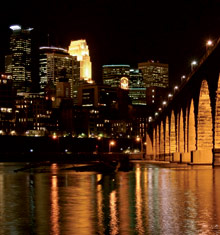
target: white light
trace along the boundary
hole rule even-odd
[[[184,74],[181,78],[181,80],[185,79],[186,77]]]
[[[191,65],[197,65],[197,61],[193,60],[195,61],[192,61]]]
[[[30,149],[30,152],[33,152],[33,149]]]
[[[162,104],[165,105],[168,103],[165,101],[163,101]]]
[[[168,95],[169,99],[170,98],[173,96],[170,92]]]
[[[208,40],[206,44],[208,46],[212,46],[213,44],[214,43],[210,40]]]
[[[11,24],[10,29],[15,30],[21,30],[21,26],[19,25],[12,25]]]
[[[178,88],[178,86],[176,86],[175,85],[174,90],[177,90]]]

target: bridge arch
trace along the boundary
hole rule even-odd
[[[156,128],[154,128],[153,131],[153,160],[155,160],[156,152],[156,145],[157,147],[156,140]]]
[[[192,98],[190,104],[188,111],[189,109],[188,118],[188,123],[187,127],[188,131],[187,134],[188,132],[187,139],[188,139],[187,142],[188,143],[187,146],[187,150],[188,152],[196,150],[196,134],[195,119],[194,106],[194,102]]]
[[[160,152],[160,131],[159,130],[160,126],[158,125],[157,124],[156,131],[156,160],[158,160]]]
[[[201,86],[199,98],[198,108],[197,123],[197,149],[200,150],[205,150],[212,149],[213,147],[213,128],[212,121],[211,104],[210,100],[208,84],[206,80],[203,80]]]
[[[170,127],[170,153],[172,153],[176,152],[176,131],[175,118],[174,111],[171,112]]]
[[[160,155],[164,155],[164,146],[165,148],[164,143],[164,128],[163,121],[161,121],[160,128]]]
[[[170,130],[169,120],[169,116],[166,117],[165,128],[165,156],[169,156],[170,152],[170,132],[169,128]]]
[[[179,119],[179,137],[178,144],[179,152],[182,152],[180,153],[184,152],[184,122],[183,115],[183,111],[181,108]]]
[[[219,75],[218,84],[218,85],[216,93],[216,98],[215,115],[215,149],[220,149],[220,77]]]

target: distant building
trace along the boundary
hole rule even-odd
[[[143,81],[145,85],[146,89],[148,87],[155,87],[168,88],[169,84],[168,65],[169,64],[163,64],[158,62],[150,61],[146,61],[148,62],[138,63],[138,69],[140,69],[142,73],[143,77]]]
[[[134,105],[146,105],[146,89],[145,85],[143,81],[143,77],[141,71],[138,69],[130,69],[130,73],[129,88],[129,96],[131,100],[133,106]]]
[[[117,64],[115,65],[103,65],[102,68],[102,76],[103,82],[105,85],[109,85],[112,87],[118,88],[119,87],[123,89],[128,89],[129,87],[130,69],[130,65]]]
[[[12,74],[13,84],[13,85],[17,90],[19,92],[29,92],[32,84],[32,69],[31,65],[32,55],[31,34],[32,28],[23,28],[22,26],[18,25],[13,25],[9,27],[12,31],[10,38],[10,54],[5,56],[5,71]]]
[[[80,83],[80,64],[77,60],[76,57],[74,57],[68,54],[67,50],[66,50],[62,48],[52,47],[40,47],[40,59],[39,63],[40,89],[44,89],[48,83],[52,82],[55,86],[61,80],[69,82],[70,86],[70,96],[77,104],[77,95],[78,87]]]
[[[15,116],[16,122],[16,134],[31,136],[42,136],[51,131],[57,130],[59,128],[58,124],[57,117],[53,118],[52,113],[52,111],[51,102],[45,99],[44,95],[37,93],[25,93],[24,96],[18,96],[16,99],[15,109],[16,117]]]
[[[15,102],[16,92],[14,88],[13,90],[13,81],[11,75],[1,74],[0,79],[0,135],[5,134],[9,134],[15,128],[14,125],[15,124],[13,120],[14,120],[15,110]]]
[[[92,78],[92,64],[90,60],[89,50],[86,40],[78,40],[74,41],[71,41],[68,51],[68,53],[72,56],[76,56],[78,61],[80,62],[80,80],[84,80],[88,82],[89,83],[93,83]]]
[[[87,84],[80,86],[79,91],[78,104],[79,106],[90,107],[106,106],[110,106],[115,103],[116,103],[117,97],[117,93],[115,89],[110,87],[111,86],[92,84]]]

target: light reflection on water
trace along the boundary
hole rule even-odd
[[[137,234],[220,234],[220,168],[202,167],[180,167],[172,168],[141,163],[134,165],[134,170],[129,172],[119,172],[115,175],[107,175],[103,176],[94,172],[79,172],[60,170],[67,166],[54,164],[46,168],[16,173],[12,170],[20,168],[22,164],[12,163],[0,163],[0,234],[51,234],[55,235],[68,234],[92,235],[97,234],[120,234],[124,235]]]

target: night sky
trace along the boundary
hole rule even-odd
[[[96,81],[100,81],[102,65],[115,63],[128,64],[136,68],[138,63],[151,59],[169,64],[171,85],[177,84],[183,74],[189,73],[190,69],[190,64],[193,59],[199,59],[205,51],[205,44],[206,40],[211,39],[215,40],[219,37],[220,27],[220,0],[202,0],[198,1],[192,0],[180,0],[173,2],[169,1],[113,0],[52,0],[24,1],[4,1],[4,5],[1,6],[0,23],[1,36],[0,55],[1,68],[4,54],[7,53],[10,32],[9,27],[12,24],[21,24],[21,25],[34,28],[39,40],[41,46],[48,44],[48,33],[50,36],[50,45],[67,48],[71,40],[86,39],[89,46],[91,59],[93,64],[93,77]]]

